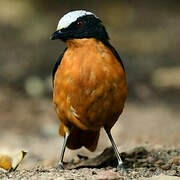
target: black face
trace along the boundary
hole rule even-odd
[[[74,39],[89,38],[93,37],[99,40],[105,41],[103,40],[108,40],[109,38],[104,26],[103,26],[101,21],[93,15],[87,15],[85,16],[79,17],[76,21],[71,24],[66,28],[59,30],[52,34],[51,38],[52,40],[56,39],[60,39],[64,41],[68,40],[69,39]]]

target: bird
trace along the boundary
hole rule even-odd
[[[123,169],[123,163],[121,159],[120,154],[111,133],[111,129],[118,119],[122,112],[127,98],[127,83],[125,69],[119,54],[111,44],[107,31],[100,18],[90,11],[82,10],[75,10],[67,13],[59,20],[56,31],[51,35],[50,39],[54,40],[58,39],[63,41],[67,46],[56,62],[52,73],[53,79],[53,104],[58,117],[60,119],[59,134],[64,137],[63,143],[58,164],[58,169],[64,169],[63,162],[66,147],[72,150],[84,147],[93,152],[97,146],[101,128],[104,128],[111,143],[118,162],[117,170]]]

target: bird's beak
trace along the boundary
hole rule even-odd
[[[65,33],[60,30],[59,30],[55,32],[51,35],[50,39],[52,40],[59,39],[63,39],[65,37]]]

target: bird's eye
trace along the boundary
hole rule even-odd
[[[78,21],[77,23],[77,27],[80,28],[82,27],[84,23],[82,21]]]

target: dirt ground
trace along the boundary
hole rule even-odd
[[[18,150],[27,150],[28,154],[15,172],[7,173],[0,173],[0,179],[72,179],[133,179],[141,177],[149,177],[158,175],[162,173],[173,176],[180,176],[180,151],[179,147],[180,127],[179,120],[180,116],[179,112],[171,110],[162,104],[155,104],[149,105],[135,104],[128,102],[122,115],[112,130],[113,135],[121,153],[128,171],[115,172],[115,159],[108,160],[99,164],[86,164],[81,167],[75,166],[79,161],[77,154],[80,154],[91,159],[102,153],[105,148],[110,147],[110,143],[104,131],[101,132],[101,135],[97,150],[93,153],[88,152],[84,147],[75,151],[67,150],[65,154],[65,162],[69,162],[69,165],[74,163],[75,169],[71,170],[60,171],[55,168],[57,164],[62,143],[63,138],[58,136],[58,127],[59,121],[57,118],[52,105],[51,99],[33,99],[21,98],[19,93],[10,92],[7,90],[1,90],[0,93],[1,102],[4,102],[0,110],[2,119],[0,128],[1,144],[1,150],[13,151]],[[81,161],[87,162],[83,158]],[[106,154],[103,159],[106,159]]]
[[[174,176],[176,179],[180,179],[180,149],[159,149],[153,150],[149,148],[149,150],[143,147],[140,147],[121,154],[124,160],[124,166],[127,168],[117,172],[115,167],[115,157],[112,154],[112,149],[107,149],[103,156],[104,160],[107,156],[107,154],[112,155],[109,157],[99,165],[99,168],[93,168],[98,161],[94,163],[95,159],[90,163],[91,165],[89,168],[84,168],[68,170],[58,170],[57,168],[37,167],[33,168],[29,170],[25,169],[16,171],[11,173],[4,173],[0,174],[0,179],[24,179],[22,180],[29,179],[57,179],[62,180],[67,179],[71,180],[75,179],[98,180],[103,180],[108,179],[115,180],[120,179],[124,180],[135,179],[144,179],[150,177],[150,179],[157,176],[163,180],[168,177],[171,180]],[[84,161],[89,161],[87,160],[81,160]],[[75,164],[74,162],[70,164]],[[93,163],[95,164],[92,166]]]

